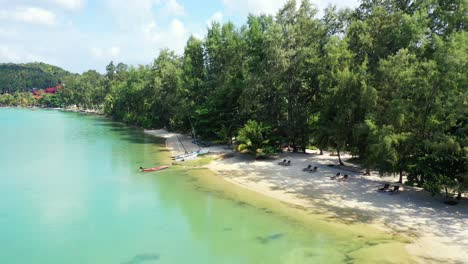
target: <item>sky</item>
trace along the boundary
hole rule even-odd
[[[149,64],[155,59],[161,49],[168,48],[182,55],[184,46],[190,34],[203,39],[209,26],[213,21],[224,22],[230,21],[239,26],[245,23],[248,14],[275,14],[287,0],[167,0],[0,0],[0,63],[21,63],[38,61],[52,64],[73,72],[81,73],[92,68],[103,73],[109,61],[122,62],[132,65]],[[320,11],[332,3],[339,8],[348,7],[353,8],[358,5],[358,0],[310,0]]]

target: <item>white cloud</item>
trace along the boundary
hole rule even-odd
[[[0,45],[0,61],[5,62],[15,62],[17,63],[22,62],[41,61],[41,58],[38,56],[27,52],[23,52],[9,46],[5,45]]]
[[[72,10],[78,10],[82,8],[85,4],[85,0],[48,0],[48,1],[61,7],[65,9]]]
[[[151,42],[148,44],[156,46],[160,49],[161,48],[169,48],[179,53],[182,53],[185,44],[189,36],[189,33],[184,24],[184,23],[177,19],[173,19],[166,30],[160,29],[157,25],[155,21],[150,22],[150,23],[143,27],[143,31],[145,39],[144,41]]]
[[[184,24],[179,20],[177,19],[173,19],[170,25],[170,31],[173,36],[178,37],[182,37],[186,35],[186,32]]]
[[[250,13],[258,15],[259,14],[275,14],[288,0],[222,0],[223,4],[229,9],[233,11],[241,13],[242,15],[246,15]]]
[[[104,48],[92,47],[90,50],[91,52],[94,57],[95,58],[99,60],[104,60],[108,61],[114,59],[115,59],[120,55],[121,51],[120,47],[116,46],[112,46],[108,48]]]
[[[222,19],[223,19],[223,15],[222,13],[218,11],[219,12],[214,13],[209,19],[205,21],[208,26],[211,26],[213,22],[216,22],[221,23]]]
[[[41,8],[33,7],[19,7],[12,10],[0,10],[0,20],[11,20],[25,23],[41,25],[51,26],[56,24],[57,20],[56,14],[50,11]]]
[[[160,2],[157,0],[135,0],[131,1],[125,0],[106,0],[107,9],[111,12],[113,18],[120,28],[122,30],[134,31],[135,29],[147,24],[154,20],[153,8]]]
[[[3,61],[12,62],[16,62],[20,60],[20,56],[12,51],[10,47],[4,45],[0,45],[0,60]]]
[[[158,30],[157,25],[155,21],[151,21],[151,22],[144,26],[142,30],[145,38],[150,41],[152,42],[156,42],[160,40],[162,36]]]
[[[86,0],[0,0],[0,5],[3,9],[7,8],[23,6],[35,6],[45,8],[55,8],[75,11],[80,9],[85,6]]]
[[[119,25],[121,29],[134,31],[133,30],[139,28],[152,22],[158,20],[158,21],[176,16],[185,14],[185,8],[176,0],[135,0],[131,1],[125,0],[106,0],[106,4],[114,19]]]
[[[11,38],[18,37],[20,35],[17,31],[9,29],[8,27],[8,29],[4,28],[0,28],[0,39],[3,38]]]
[[[110,56],[115,57],[117,57],[120,53],[120,47],[115,46],[111,46],[113,47],[110,47],[108,51]]]
[[[185,13],[185,8],[175,0],[167,0],[165,2],[163,10],[164,10],[164,13],[171,15],[184,15]]]
[[[132,61],[151,58],[157,55],[157,51],[163,48],[169,48],[177,52],[181,53],[189,35],[188,31],[184,23],[173,16],[177,15],[181,15],[185,13],[184,7],[175,0],[136,0],[129,2],[126,0],[108,0],[107,4],[112,12],[113,17],[119,26],[119,35],[113,39],[114,43],[120,43],[122,47],[122,59],[127,59]]]

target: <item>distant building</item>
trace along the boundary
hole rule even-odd
[[[36,99],[40,99],[45,94],[53,94],[58,93],[56,92],[64,87],[61,85],[57,85],[57,86],[46,88],[45,89],[33,90],[33,92],[32,92]]]

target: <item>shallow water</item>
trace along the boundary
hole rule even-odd
[[[280,203],[230,185],[204,170],[190,170],[181,166],[175,166],[165,171],[143,174],[137,171],[140,166],[148,167],[168,162],[167,153],[161,146],[161,141],[132,128],[127,127],[100,117],[55,111],[16,109],[0,109],[0,263],[124,263],[128,264],[147,263],[338,263],[411,262],[404,250],[404,242],[363,225],[355,227],[324,221]]]

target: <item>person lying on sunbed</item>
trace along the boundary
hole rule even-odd
[[[309,164],[307,167],[302,169],[304,171],[310,171],[312,166],[312,165]]]
[[[314,168],[309,170],[309,173],[317,172],[318,168],[316,165]]]
[[[287,163],[284,163],[283,166],[290,166],[291,164],[291,160],[288,160]]]
[[[282,162],[278,162],[278,165],[284,165],[287,161],[285,158]]]
[[[396,185],[398,186],[393,186],[393,189],[388,191],[390,194],[396,194],[400,192],[400,186]]]
[[[384,192],[388,190],[390,186],[391,185],[387,183],[381,188],[377,189],[377,191],[382,192]]]
[[[336,179],[336,180],[341,182],[342,181],[347,181],[348,180],[348,176],[346,173],[344,176]]]
[[[341,173],[339,172],[337,173],[336,174],[336,175],[329,178],[333,180],[334,180],[340,177],[341,175]]]

